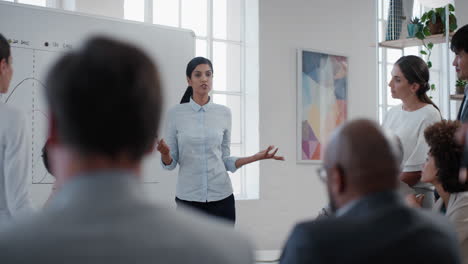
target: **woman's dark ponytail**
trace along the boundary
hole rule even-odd
[[[416,93],[417,96],[419,100],[427,104],[431,104],[432,105],[440,112],[440,110],[435,103],[431,100],[427,94],[427,93],[430,89],[430,87],[429,83],[425,83],[424,85],[420,87]]]
[[[191,86],[188,86],[180,102],[180,104],[186,103],[190,102],[190,98],[191,98],[193,94],[193,90]]]

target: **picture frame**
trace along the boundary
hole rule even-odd
[[[297,49],[297,159],[297,163],[310,163],[314,164],[321,163],[323,154],[323,147],[328,140],[333,130],[347,120],[348,108],[348,86],[349,60],[347,56],[341,54],[324,52],[310,49]]]

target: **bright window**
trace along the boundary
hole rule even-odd
[[[380,48],[378,53],[379,95],[378,103],[379,107],[378,119],[382,123],[388,110],[395,105],[401,104],[401,100],[392,98],[388,84],[391,79],[391,72],[394,64],[401,56],[412,55],[422,56],[420,55],[421,46],[416,47],[410,47],[402,49]],[[443,60],[446,44],[436,44],[432,50],[431,60],[434,66],[430,69],[430,84],[436,84],[436,91],[428,91],[428,94],[441,111],[443,116],[447,111],[447,107],[446,85],[443,81],[443,64],[446,62]],[[378,32],[379,42],[383,41],[385,37],[385,33],[388,17],[388,12],[390,0],[378,0]],[[418,0],[414,0],[412,17],[416,16],[420,18],[422,14],[425,10]],[[424,55],[422,59],[426,59]]]
[[[180,8],[180,0],[153,0],[153,18],[154,23],[158,24],[163,25],[178,27],[180,26],[180,18],[179,14]]]
[[[126,19],[143,22],[144,20],[144,16],[145,0],[125,0],[124,3],[124,18]]]
[[[20,1],[16,1],[19,3],[32,5],[41,6],[46,6],[46,0],[18,0]]]
[[[212,97],[215,103],[226,105],[232,110],[231,156],[239,156],[252,155],[258,148],[252,148],[253,145],[258,146],[258,113],[252,115],[252,111],[258,111],[258,77],[252,76],[251,72],[258,72],[250,69],[247,74],[245,69],[251,65],[258,65],[258,61],[254,61],[247,66],[246,54],[257,54],[250,50],[246,51],[244,25],[247,20],[251,21],[257,12],[247,18],[245,5],[249,5],[250,10],[258,7],[257,1],[249,0],[145,0],[125,0],[124,10],[125,18],[133,20],[141,21],[193,30],[196,36],[196,56],[208,57],[213,62],[214,72],[214,79]],[[258,198],[258,164],[251,164],[230,175],[235,193],[237,199]],[[151,16],[145,17],[145,8],[150,8]],[[249,109],[249,120],[246,120],[246,109]],[[250,98],[245,98],[248,92]]]

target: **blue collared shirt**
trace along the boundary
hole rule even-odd
[[[238,158],[230,156],[231,118],[231,111],[227,107],[209,102],[201,107],[191,99],[189,103],[180,104],[170,109],[168,114],[165,139],[169,147],[172,160],[172,164],[166,165],[161,161],[163,168],[173,170],[179,163],[179,171],[176,190],[176,196],[180,199],[190,201],[205,202],[218,201],[227,197],[233,193],[232,185],[227,171],[233,172],[237,170],[235,163]]]

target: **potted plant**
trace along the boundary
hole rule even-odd
[[[446,13],[446,7],[441,7],[432,9],[424,13],[421,18],[421,22],[425,25],[423,30],[425,36],[431,35],[445,33]],[[449,3],[448,7],[449,11],[449,31],[452,32],[457,28],[457,22],[456,18],[454,14],[455,9],[453,5]]]
[[[430,59],[432,51],[434,44],[431,42],[426,43],[425,41],[426,37],[435,34],[445,33],[446,13],[446,8],[448,7],[449,13],[449,31],[452,32],[457,28],[457,22],[456,18],[454,14],[455,9],[452,4],[448,4],[448,6],[438,8],[432,9],[424,13],[421,17],[420,21],[424,26],[421,31],[416,32],[415,36],[422,41],[423,49],[419,52],[423,55],[426,55],[426,61],[429,68],[433,67]],[[433,83],[430,88],[435,91],[435,85]]]
[[[467,85],[467,81],[459,79],[456,82],[456,94],[464,94],[465,86]]]
[[[415,37],[416,33],[422,31],[424,27],[424,25],[423,25],[418,17],[415,17],[411,19],[407,25],[408,33],[408,38],[412,38]]]

